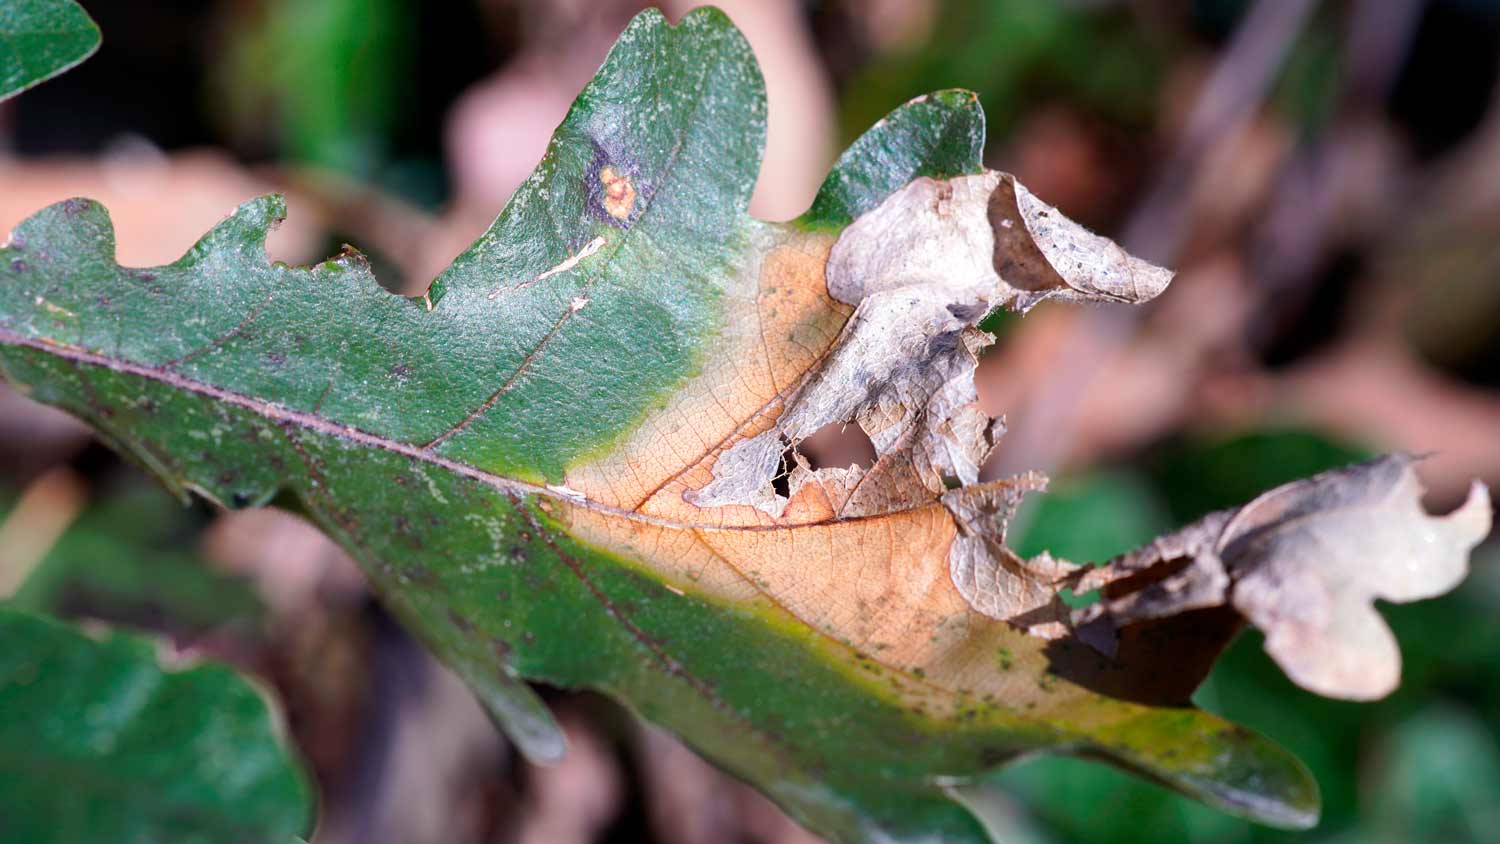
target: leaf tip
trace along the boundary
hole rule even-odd
[[[1191,708],[1165,720],[1154,718],[1131,729],[1143,731],[1125,741],[1081,753],[1083,757],[1100,757],[1138,773],[1225,812],[1273,827],[1298,830],[1316,827],[1321,813],[1321,794],[1316,780],[1305,764],[1280,745],[1251,730],[1228,724],[1212,714]]]

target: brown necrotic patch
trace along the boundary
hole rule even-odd
[[[621,229],[629,228],[650,198],[650,185],[642,182],[637,162],[610,139],[603,142],[596,138],[593,142],[593,156],[584,177],[590,213],[607,223]]]
[[[602,205],[607,214],[621,223],[628,221],[637,199],[637,191],[629,175],[612,166],[603,166],[599,172],[599,180],[602,190]]]

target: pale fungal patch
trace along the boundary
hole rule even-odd
[[[1321,695],[1360,700],[1379,698],[1393,691],[1400,680],[1400,654],[1396,641],[1372,604],[1375,599],[1404,602],[1437,596],[1454,588],[1466,576],[1468,554],[1491,530],[1491,505],[1486,487],[1476,481],[1463,507],[1444,517],[1430,516],[1421,505],[1422,489],[1408,455],[1396,454],[1277,487],[1236,510],[1221,511],[1077,578],[1076,590],[1104,589],[1105,599],[1079,615],[1080,633],[1108,651],[1114,628],[1226,603],[1266,633],[1265,649],[1294,682]]]
[[[580,262],[598,252],[607,242],[606,238],[601,235],[591,240],[576,254],[570,256],[551,268],[543,272],[530,281],[524,283],[516,287],[502,287],[489,294],[487,298],[494,299],[506,292],[523,288],[570,270],[577,266]],[[429,300],[428,310],[432,309]]]
[[[463,514],[463,519],[483,531],[489,539],[492,553],[486,558],[488,564],[494,566],[506,565],[507,560],[507,545],[508,535],[504,523],[492,516],[487,516],[475,513]]]
[[[425,483],[431,496],[440,504],[445,505],[449,503],[439,487],[436,483],[425,471],[419,469],[415,471]]]

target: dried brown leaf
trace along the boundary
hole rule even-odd
[[[1396,454],[1277,487],[1238,509],[1215,512],[1196,523],[1076,578],[1075,590],[1104,589],[1105,599],[1080,614],[1080,636],[1108,651],[1114,628],[1227,604],[1266,633],[1265,649],[1297,684],[1322,695],[1359,700],[1380,698],[1399,683],[1400,653],[1393,636],[1373,606],[1375,598],[1401,603],[1436,596],[1453,589],[1466,575],[1468,553],[1490,531],[1491,505],[1485,485],[1474,483],[1465,505],[1447,516],[1430,516],[1421,505],[1422,488],[1409,455]]]
[[[988,313],[1001,305],[1023,311],[1044,300],[1144,302],[1159,294],[1171,280],[1171,272],[1131,257],[1111,241],[1091,233],[1042,202],[1007,174],[992,171],[948,180],[918,178],[850,225],[833,245],[826,264],[826,288],[832,299],[856,309],[823,361],[804,382],[774,426],[736,444],[717,458],[713,480],[688,498],[700,508],[746,503],[779,517],[802,484],[817,482],[830,492],[836,515],[845,518],[887,513],[929,503],[946,492],[949,478],[970,485],[1004,429],[978,406],[973,377],[978,353],[994,339],[974,326]],[[778,495],[772,485],[783,453],[827,424],[854,420],[871,439],[879,459],[867,472],[856,468],[793,472],[790,497]]]

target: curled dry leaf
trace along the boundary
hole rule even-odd
[[[1396,642],[1373,605],[1375,598],[1399,603],[1437,596],[1454,588],[1466,575],[1468,554],[1490,531],[1491,507],[1487,489],[1476,481],[1463,507],[1444,517],[1429,516],[1421,504],[1422,489],[1409,456],[1398,454],[1283,485],[1237,509],[1214,512],[1198,522],[1076,578],[1078,590],[1104,589],[1105,599],[1082,612],[1080,632],[1086,640],[1112,647],[1109,629],[1227,603],[1266,633],[1265,649],[1296,683],[1322,695],[1360,700],[1379,698],[1394,690],[1400,679],[1400,654]]]
[[[999,439],[1004,425],[979,409],[973,378],[978,352],[994,340],[975,325],[1001,305],[1024,311],[1044,300],[1144,302],[1158,295],[1169,284],[1172,273],[1130,256],[1111,241],[1088,231],[1034,197],[1010,175],[990,171],[943,180],[919,177],[849,225],[831,247],[825,269],[826,295],[855,309],[822,360],[804,376],[775,423],[754,436],[735,442],[716,459],[711,483],[686,495],[699,508],[748,503],[778,518],[803,486],[816,481],[836,518],[864,517],[919,506],[943,495],[951,478],[965,486],[977,483],[979,468]],[[829,423],[855,421],[872,440],[878,459],[871,469],[793,470],[788,498],[772,488],[784,452]],[[973,520],[967,529],[988,533],[993,531]],[[966,504],[953,509],[963,519]]]

